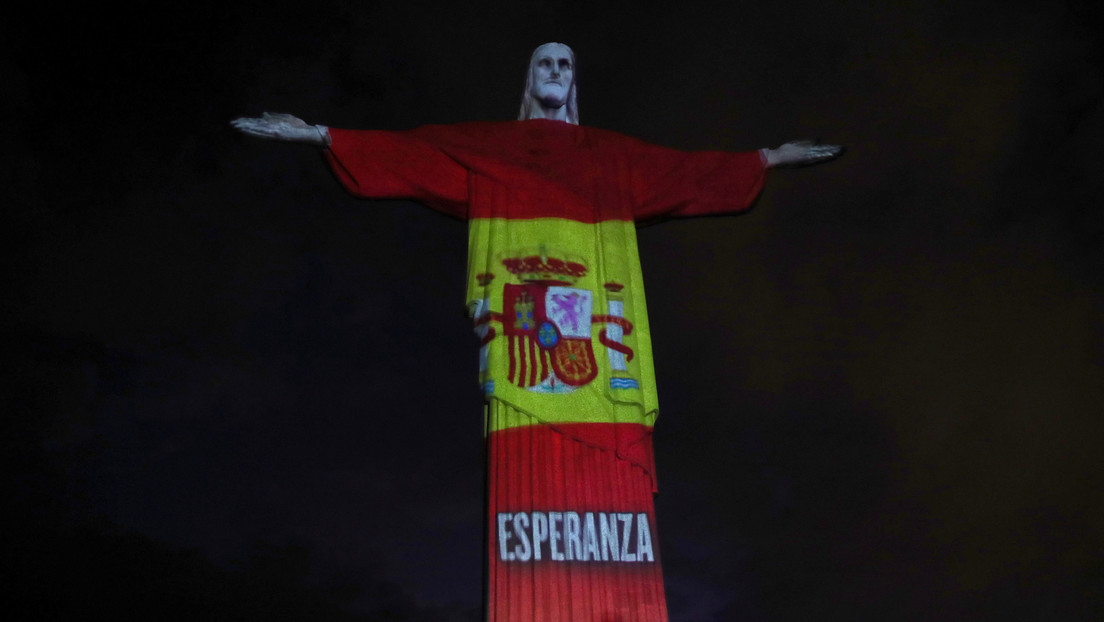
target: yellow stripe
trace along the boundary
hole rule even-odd
[[[606,346],[599,343],[599,334],[608,324],[592,323],[590,337],[599,375],[590,383],[567,394],[552,394],[529,391],[510,382],[508,341],[499,322],[490,323],[497,335],[489,345],[489,368],[482,381],[492,381],[494,389],[489,398],[502,401],[532,416],[513,421],[537,423],[598,422],[652,424],[658,407],[643,282],[638,257],[634,223],[621,221],[608,221],[592,224],[556,218],[518,220],[495,218],[469,220],[468,303],[487,299],[491,311],[500,313],[504,311],[503,291],[505,283],[522,283],[518,276],[510,273],[503,265],[504,259],[534,255],[582,263],[587,267],[586,274],[566,286],[592,291],[594,315],[610,315],[610,300],[622,301],[624,317],[633,325],[632,333],[621,339],[635,353],[624,372],[611,369]],[[610,292],[603,286],[611,281],[624,286],[620,292]],[[633,388],[611,388],[612,377],[630,379],[614,383],[618,387],[637,385]],[[487,275],[494,275],[488,284],[480,285],[480,278],[487,279]],[[523,351],[514,356],[528,356]]]

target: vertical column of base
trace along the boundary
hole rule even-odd
[[[617,456],[614,451],[585,442],[596,426],[613,426],[630,424],[527,425],[529,417],[497,402],[490,407],[489,416],[498,418],[495,432],[488,434],[488,595],[487,618],[491,622],[666,622],[667,618],[655,523],[652,481],[648,471]],[[616,436],[613,429],[600,430],[598,436]]]

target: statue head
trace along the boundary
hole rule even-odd
[[[529,67],[518,120],[537,118],[559,119],[574,124],[579,124],[576,93],[575,70],[575,56],[570,47],[561,43],[550,42],[539,46],[532,54]]]

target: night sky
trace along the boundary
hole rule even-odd
[[[1104,127],[1101,24],[1082,2],[745,3],[737,7],[595,8],[592,3],[469,3],[446,11],[406,2],[152,3],[112,15],[97,5],[4,20],[1,64],[5,244],[3,453],[5,464],[5,587],[39,619],[179,619],[478,620],[482,579],[482,437],[474,334],[463,315],[466,225],[405,201],[359,201],[343,193],[316,149],[246,138],[228,125],[237,116],[286,111],[331,127],[405,129],[422,124],[515,119],[529,54],[541,42],[562,40],[577,51],[581,122],[679,149],[749,150],[813,136],[849,147],[843,159],[811,169],[772,171],[755,210],[743,216],[665,223],[639,230],[662,408],[655,435],[659,483],[658,526],[672,620],[1100,620],[1104,615]]]

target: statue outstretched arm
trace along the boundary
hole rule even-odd
[[[821,144],[814,140],[800,140],[786,143],[775,149],[762,149],[768,168],[793,168],[818,164],[832,160],[840,156],[845,150],[843,146],[831,144]]]
[[[331,141],[328,128],[322,125],[311,125],[300,119],[290,114],[273,113],[264,112],[261,118],[243,117],[235,119],[230,123],[236,128],[247,135],[268,139],[308,144],[324,147],[329,145]]]

